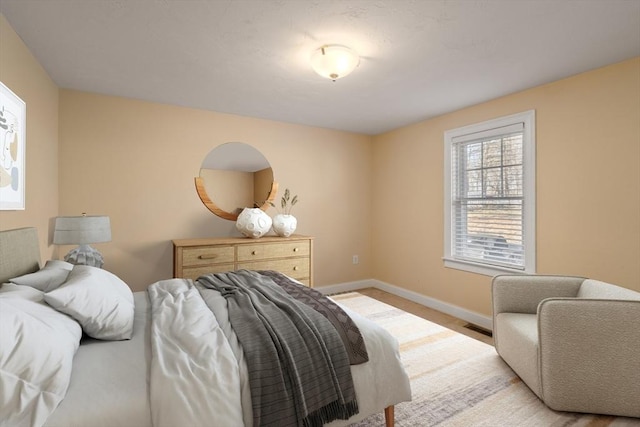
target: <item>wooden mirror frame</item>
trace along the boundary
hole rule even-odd
[[[239,214],[228,212],[217,206],[211,199],[207,193],[205,187],[203,177],[195,177],[195,185],[198,196],[204,205],[214,214],[224,219],[235,221],[237,220]],[[278,183],[273,180],[270,192],[263,205],[259,207],[261,210],[266,211],[270,206],[270,202],[273,202],[276,196],[278,188]]]

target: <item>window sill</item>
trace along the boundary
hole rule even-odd
[[[502,274],[524,274],[533,273],[526,270],[514,269],[509,268],[476,263],[460,260],[447,258],[443,258],[444,264],[445,267],[469,272],[493,277],[494,276]]]

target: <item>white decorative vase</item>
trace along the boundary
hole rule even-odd
[[[281,237],[287,237],[291,236],[294,232],[297,226],[297,219],[293,216],[289,214],[277,214],[273,219],[273,229],[276,234]]]
[[[245,208],[238,217],[236,223],[236,227],[244,236],[252,238],[260,238],[269,231],[272,225],[272,218],[259,208]]]

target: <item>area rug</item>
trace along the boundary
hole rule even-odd
[[[413,400],[395,406],[396,427],[433,426],[529,426],[533,427],[550,426],[586,426],[591,427],[640,426],[640,419],[561,412],[554,411],[545,406],[502,360],[497,354],[493,346],[481,342],[356,292],[331,296],[334,300],[380,325],[396,337],[400,345],[401,359],[410,378]],[[383,414],[377,414],[357,423],[353,427],[385,426]]]

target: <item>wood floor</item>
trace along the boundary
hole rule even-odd
[[[398,308],[405,311],[460,333],[488,344],[493,345],[493,341],[492,337],[465,327],[468,322],[403,298],[375,288],[359,289],[357,292]]]

